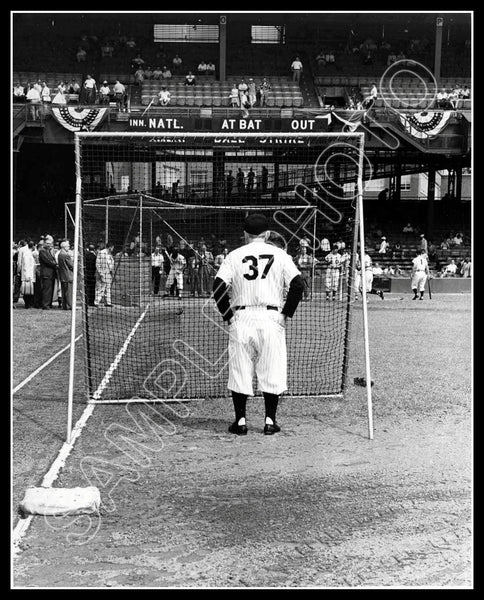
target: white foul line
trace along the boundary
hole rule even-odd
[[[56,480],[68,457],[75,443],[87,421],[94,411],[95,403],[89,403],[76,423],[72,431],[70,443],[65,442],[61,448],[57,457],[52,464],[48,471],[44,476],[40,487],[52,487],[53,482]],[[149,302],[148,304],[131,331],[93,396],[98,398],[119,364],[120,360],[125,353],[130,342],[134,334],[144,318],[149,307]],[[20,553],[20,541],[27,531],[34,515],[30,515],[25,519],[20,519],[17,523],[12,533],[12,553],[14,556]],[[67,349],[69,345],[49,360],[50,363],[54,358]],[[36,373],[29,377],[30,380]],[[77,340],[82,336],[78,336]]]
[[[59,351],[44,363],[37,369],[33,372],[24,380],[19,384],[12,390],[12,394],[14,394],[31,380],[46,367],[59,356],[64,352],[70,348],[70,343]],[[75,338],[75,343],[83,336],[81,334]]]

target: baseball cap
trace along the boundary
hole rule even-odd
[[[250,234],[254,235],[258,235],[267,230],[268,226],[267,219],[265,215],[258,213],[254,213],[247,216],[244,222],[244,231]]]
[[[53,237],[50,235],[46,235],[45,238],[45,242],[49,243],[53,243],[54,241]]]

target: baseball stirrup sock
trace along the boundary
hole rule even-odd
[[[275,423],[277,407],[278,406],[279,396],[277,395],[264,392],[263,394],[265,403],[265,411],[266,415],[265,423],[271,425]]]
[[[234,406],[235,414],[236,421],[238,425],[245,425],[246,409],[247,395],[241,394],[236,392],[232,392],[232,397]]]

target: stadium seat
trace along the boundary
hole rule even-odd
[[[222,98],[220,95],[216,95],[215,97],[214,95],[212,102],[213,106],[221,106],[222,104]]]

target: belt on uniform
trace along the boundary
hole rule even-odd
[[[247,308],[251,308],[251,306],[246,307],[248,306],[242,305],[244,306],[234,306],[233,309],[236,310],[243,310]],[[277,306],[267,305],[266,308],[268,310],[278,310],[278,308]]]

